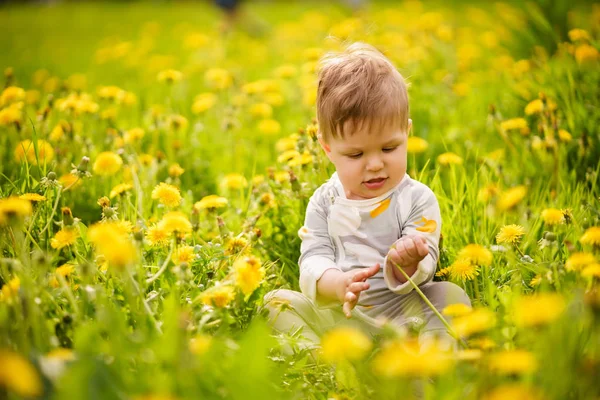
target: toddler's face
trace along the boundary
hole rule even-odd
[[[321,144],[328,157],[335,167],[348,199],[370,199],[383,194],[400,183],[406,172],[407,164],[407,132],[401,132],[397,128],[389,127],[379,132],[373,132],[369,133],[367,129],[352,132],[347,130],[345,137],[332,138],[326,143],[320,138]]]

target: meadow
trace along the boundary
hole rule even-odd
[[[239,20],[230,26],[209,2],[108,2],[0,5],[0,68],[3,73],[0,106],[0,398],[103,399],[287,398],[300,399],[600,399],[600,54],[600,5],[574,2],[504,3],[370,2],[358,11],[336,2],[246,2]],[[408,175],[429,185],[439,200],[443,221],[436,280],[449,280],[464,288],[474,305],[438,310],[459,340],[455,352],[436,344],[418,348],[415,329],[391,329],[376,339],[348,329],[334,329],[324,335],[321,348],[316,354],[302,348],[302,332],[273,333],[266,322],[262,296],[276,288],[298,289],[299,231],[310,196],[335,171],[318,145],[315,113],[318,61],[326,52],[337,51],[356,41],[368,42],[386,54],[408,81],[413,128],[408,145]]]

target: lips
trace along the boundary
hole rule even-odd
[[[376,178],[365,181],[363,183],[366,188],[370,190],[377,190],[383,187],[387,179],[388,178],[384,178],[380,177],[381,178]]]
[[[381,177],[379,178],[377,178],[371,179],[365,182],[368,183],[379,183],[385,180],[387,178]]]

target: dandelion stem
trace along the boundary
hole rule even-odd
[[[53,207],[52,212],[45,227],[41,230],[38,235],[40,238],[43,234],[48,228],[53,221],[53,218],[56,212],[58,205],[62,192],[63,191],[57,191],[56,196],[55,202]]]
[[[142,294],[139,286],[130,270],[128,274],[131,280],[137,295],[139,296],[143,304],[144,309],[153,323],[158,333],[161,334],[163,333],[152,311],[149,306],[147,301]]]
[[[71,304],[73,308],[76,315],[79,316],[79,309],[77,305],[77,303],[69,285],[63,276],[59,274],[55,274],[61,286],[65,292],[67,298]]]
[[[171,258],[175,245],[175,241],[172,241],[169,252],[165,260],[158,271],[151,277],[146,280],[146,284],[150,284],[156,280],[163,274],[167,267]]]

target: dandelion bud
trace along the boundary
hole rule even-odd
[[[78,166],[77,165],[77,170],[81,172],[86,172],[89,164],[90,158],[86,156],[83,156]]]
[[[533,261],[533,260],[529,255],[526,255],[522,256],[520,260],[525,263],[532,263]]]
[[[101,207],[103,208],[110,207],[110,200],[108,197],[104,196],[99,199],[98,198],[97,204]]]
[[[543,238],[544,236],[544,239],[550,242],[554,242],[556,239],[556,234],[552,232],[545,232]]]
[[[115,212],[113,208],[109,207],[104,207],[102,213],[103,211],[103,215],[108,219],[112,218],[115,214]]]
[[[200,244],[196,244],[194,247],[194,253],[199,253],[201,251],[202,247]]]
[[[47,176],[48,180],[53,181],[55,181],[57,177],[56,173],[52,171],[47,174]]]
[[[68,207],[62,207],[61,210],[63,218],[63,225],[66,226],[71,226],[74,224],[74,220],[71,209]]]

